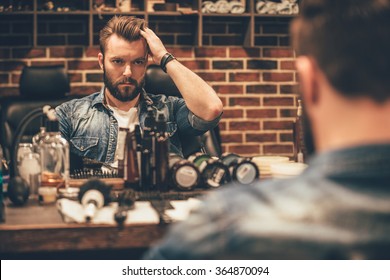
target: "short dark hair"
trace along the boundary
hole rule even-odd
[[[146,20],[138,18],[129,16],[113,16],[107,23],[100,32],[100,38],[99,40],[101,53],[104,54],[106,49],[107,41],[110,37],[114,34],[130,42],[141,39],[140,30],[144,30],[147,25]]]
[[[344,96],[351,97],[368,96],[379,103],[390,98],[390,0],[303,0],[300,4],[300,14],[292,21],[291,30],[294,46],[297,56],[306,55],[314,58],[334,88],[341,92]]]

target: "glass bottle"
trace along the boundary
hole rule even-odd
[[[66,139],[62,137],[59,131],[59,125],[57,120],[48,120],[47,123],[47,132],[45,136],[40,143],[41,174],[41,186],[55,187],[59,187],[64,184],[68,188],[69,180],[69,145]]]

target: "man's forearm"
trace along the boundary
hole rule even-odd
[[[212,87],[208,84],[196,74],[176,60],[171,60],[166,66],[167,72],[170,76],[181,93],[189,109],[196,115],[202,119],[208,121],[214,120],[216,118],[221,115],[223,108],[222,102]]]

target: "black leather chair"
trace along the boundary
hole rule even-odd
[[[182,148],[184,156],[187,157],[192,154],[199,151],[203,151],[210,155],[220,157],[222,153],[220,132],[218,126],[211,130],[210,130],[201,136],[195,137],[187,135],[179,135],[182,144]],[[181,94],[168,74],[166,73],[157,65],[152,64],[147,67],[145,78],[145,89],[147,93],[156,94],[163,94],[171,96],[177,96],[181,97]]]
[[[65,68],[62,66],[37,66],[25,67],[22,72],[19,85],[20,92],[20,96],[5,97],[1,98],[0,108],[1,114],[1,125],[0,129],[1,141],[5,157],[9,162],[12,158],[15,138],[15,133],[23,119],[31,112],[38,108],[42,108],[44,105],[57,106],[70,98],[67,96],[70,90],[70,82]],[[31,137],[39,131],[40,123],[40,119],[36,118],[29,124],[24,132],[21,142],[31,142]],[[12,169],[12,161],[11,163],[11,171]]]

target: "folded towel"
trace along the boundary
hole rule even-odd
[[[127,218],[123,224],[159,224],[159,217],[157,213],[148,201],[137,201],[134,208],[128,211]],[[86,221],[84,207],[79,203],[75,201],[64,198],[57,200],[57,208],[66,223],[85,223]],[[95,215],[89,223],[96,224],[116,224],[114,217],[115,212],[117,211],[118,205],[117,203],[112,203],[107,206],[101,208],[97,210]]]

